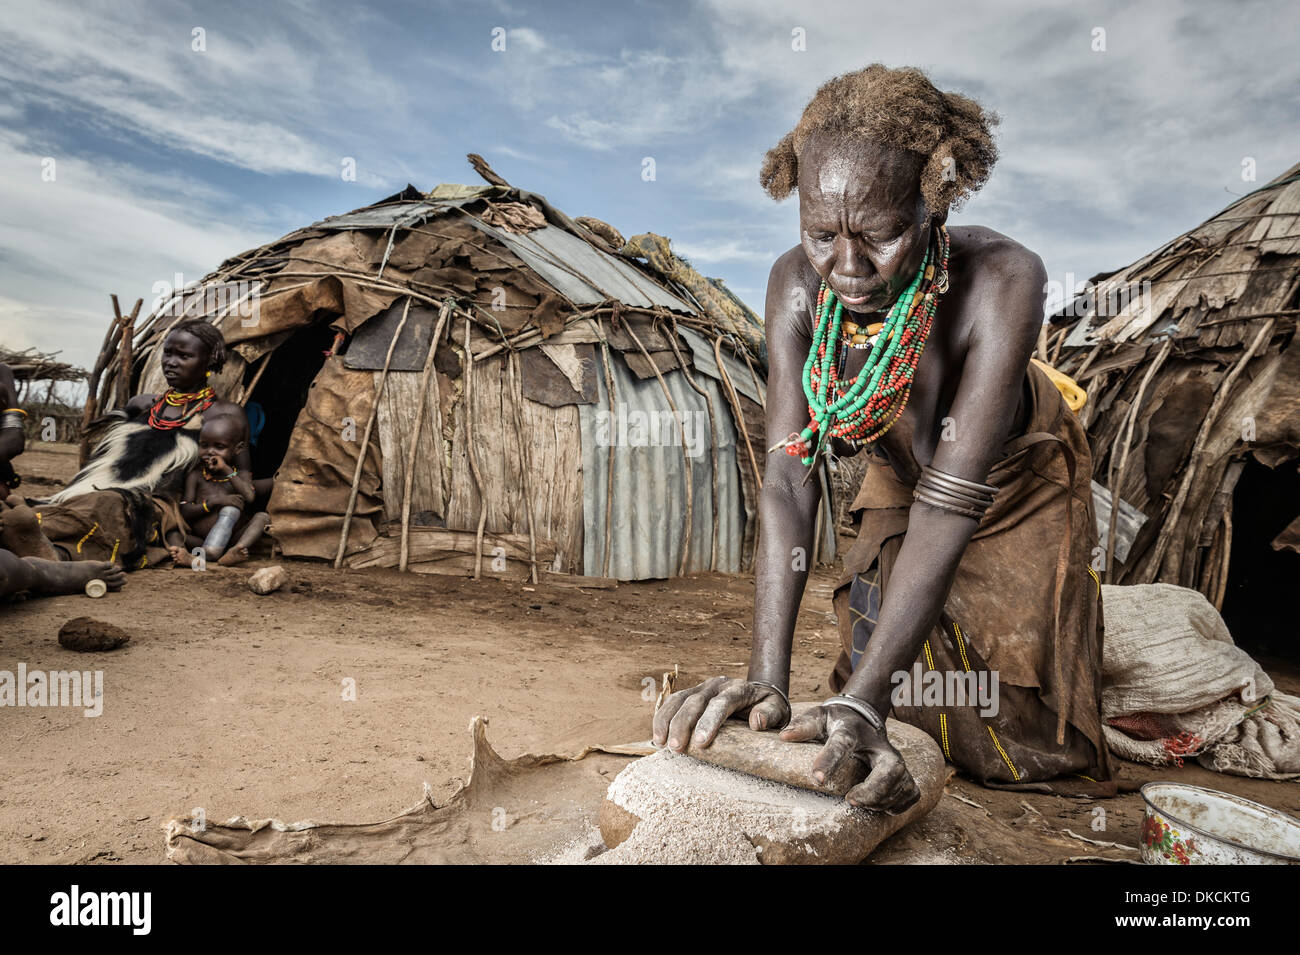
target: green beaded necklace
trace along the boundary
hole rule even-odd
[[[844,387],[840,380],[844,350],[841,334],[843,304],[824,281],[819,290],[813,338],[802,376],[811,422],[803,431],[782,443],[789,454],[799,456],[804,464],[810,467],[831,436],[859,444],[875,442],[894,424],[907,403],[916,366],[925,346],[937,306],[938,294],[947,290],[949,243],[945,227],[935,229],[935,238],[910,284],[893,305],[860,373]]]

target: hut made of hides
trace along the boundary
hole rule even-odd
[[[160,345],[168,329],[185,318],[204,317],[220,326],[231,348],[229,364],[213,381],[220,395],[245,405],[255,432],[254,472],[276,477],[268,506],[273,537],[286,556],[329,559],[345,567],[404,567],[417,571],[510,577],[554,573],[621,579],[662,578],[703,571],[740,572],[752,566],[764,439],[765,351],[762,322],[716,279],[706,279],[671,252],[667,239],[649,233],[627,240],[596,218],[571,219],[539,195],[509,186],[476,156],[470,156],[488,186],[445,184],[425,194],[412,187],[372,205],[321,221],[228,261],[193,287],[160,304],[132,335],[132,392],[161,392]],[[832,523],[823,519],[822,559],[834,556]],[[113,396],[113,362],[99,392]]]
[[[1295,333],[1300,306],[1300,168],[1298,164],[1276,179],[1242,196],[1214,217],[1118,272],[1095,277],[1083,294],[1051,318],[1046,350],[1051,362],[1086,388],[1088,400],[1080,415],[1092,445],[1099,520],[1110,533],[1103,537],[1105,580],[1114,583],[1165,582],[1198,589],[1222,611],[1234,633],[1287,636],[1276,648],[1295,653],[1291,601],[1300,573],[1300,353]]]

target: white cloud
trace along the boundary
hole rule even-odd
[[[90,367],[111,315],[109,293],[117,293],[126,309],[139,297],[151,303],[153,282],[170,280],[178,270],[191,280],[201,277],[231,255],[272,238],[225,225],[220,206],[157,196],[138,172],[133,178],[118,177],[116,170],[71,157],[56,161],[54,182],[41,181],[41,157],[17,134],[3,132],[0,136],[0,248],[4,261],[4,292],[0,300],[0,340],[47,349],[63,348],[65,360]],[[181,192],[184,184],[174,176],[165,191]],[[195,193],[214,197],[210,190],[200,188]]]
[[[259,173],[297,173],[336,178],[348,144],[332,127],[340,111],[355,110],[366,116],[402,113],[410,102],[402,86],[375,73],[348,43],[347,29],[331,18],[305,15],[294,22],[295,38],[283,36],[267,22],[247,34],[224,28],[208,13],[174,11],[168,20],[140,8],[125,7],[76,9],[47,2],[8,19],[0,40],[0,78],[20,90],[38,90],[43,107],[81,114],[109,135],[141,137],[167,149],[180,150]],[[383,170],[361,167],[357,179],[365,185],[384,187]],[[204,29],[204,50],[193,50],[191,30]]]
[[[674,252],[688,259],[697,266],[704,264],[710,265],[740,262],[769,266],[780,255],[767,248],[758,248],[740,240],[702,241],[698,242],[673,240],[672,247]]]

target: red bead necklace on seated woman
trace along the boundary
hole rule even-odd
[[[150,427],[157,430],[174,430],[185,426],[196,416],[207,410],[216,400],[215,392],[209,385],[196,392],[180,392],[170,388],[159,397],[149,410],[148,422]],[[162,418],[162,412],[167,407],[181,408],[181,414],[173,419]]]

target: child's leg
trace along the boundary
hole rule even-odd
[[[252,516],[236,543],[219,559],[218,563],[224,566],[232,566],[243,562],[248,559],[250,549],[257,541],[265,530],[269,523],[269,515],[264,512],[260,512]]]

